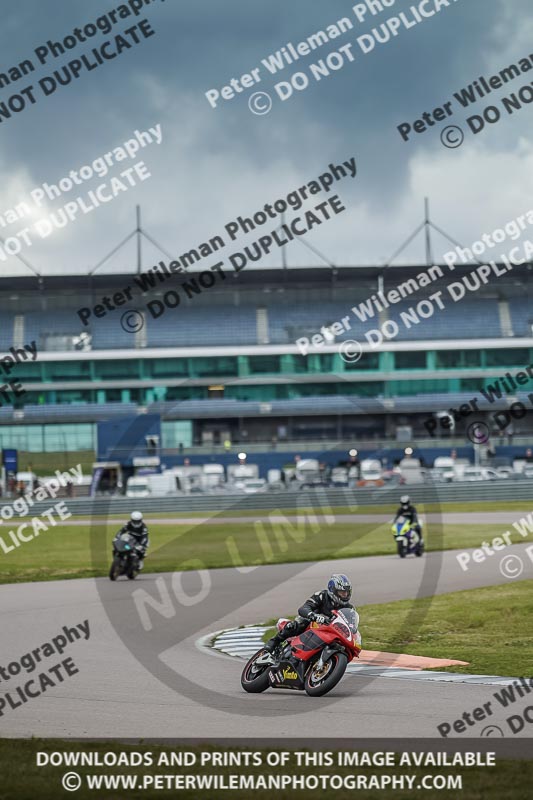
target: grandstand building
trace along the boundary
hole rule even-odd
[[[416,288],[421,267],[359,268],[285,268],[243,270],[186,297],[180,287],[189,276],[177,275],[143,295],[139,291],[124,304],[83,324],[77,310],[96,306],[134,282],[135,275],[117,275],[5,278],[0,298],[2,352],[36,342],[38,359],[20,361],[6,380],[18,380],[26,392],[0,408],[3,444],[31,450],[61,449],[60,436],[69,438],[69,449],[92,448],[95,421],[142,412],[161,413],[164,445],[173,448],[220,442],[255,442],[395,438],[398,427],[410,425],[415,436],[428,436],[423,424],[429,414],[469,400],[490,380],[533,363],[532,266],[527,265],[487,285],[410,326],[402,322],[402,315],[450,283],[450,272],[446,266],[427,289]],[[397,321],[399,332],[378,349],[367,339],[368,331]],[[154,318],[146,304],[159,300],[162,307],[167,291],[174,289],[181,293],[180,303]],[[387,307],[379,300],[395,287],[408,282],[417,289]],[[343,341],[359,341],[363,354],[354,362],[339,350]],[[375,316],[364,323],[353,310],[374,296]],[[125,328],[121,321],[131,309],[142,322],[134,333]],[[324,341],[305,355],[300,341],[321,335]],[[475,268],[466,266],[454,270],[454,282]],[[506,407],[509,399],[504,393],[493,407]],[[520,387],[517,397],[533,391],[533,384]],[[528,431],[529,416],[519,424]]]

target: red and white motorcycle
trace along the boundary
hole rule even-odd
[[[244,668],[241,678],[241,684],[244,690],[251,693],[264,692],[267,688],[303,690],[310,696],[322,696],[332,690],[342,678],[350,661],[359,656],[361,649],[361,637],[358,630],[359,616],[353,608],[334,610],[330,620],[324,624],[313,623],[301,634],[288,639],[280,645],[274,656],[263,648],[253,655]],[[281,632],[290,620],[280,619],[277,624],[277,630]]]

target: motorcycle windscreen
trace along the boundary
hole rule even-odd
[[[408,518],[401,516],[395,524],[396,530],[396,535],[404,535],[410,531],[411,527],[411,522]]]
[[[338,631],[342,636],[348,640],[357,633],[359,622],[359,614],[353,609],[340,609],[336,614],[335,619],[332,623],[332,627]]]

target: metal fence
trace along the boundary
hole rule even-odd
[[[222,494],[143,498],[139,500],[124,497],[94,498],[76,498],[65,501],[73,515],[93,515],[127,514],[137,507],[148,515],[155,512],[176,513],[258,510],[291,509],[325,506],[338,507],[374,505],[396,504],[403,493],[408,493],[415,504],[434,502],[443,503],[457,502],[462,503],[481,501],[524,501],[524,510],[528,510],[529,501],[533,504],[533,480],[504,480],[475,483],[417,485],[402,487],[375,489],[366,488],[352,489],[334,489],[320,488],[313,490],[245,495]],[[36,512],[50,507],[51,500],[34,506]]]

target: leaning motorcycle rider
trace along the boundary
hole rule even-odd
[[[400,498],[400,506],[393,521],[393,524],[402,516],[409,520],[413,529],[418,536],[421,543],[423,542],[422,529],[422,525],[418,517],[418,513],[415,507],[411,503],[409,495],[405,495]]]
[[[313,621],[325,625],[330,619],[334,610],[345,608],[350,608],[355,610],[353,605],[349,602],[352,594],[352,585],[347,576],[340,574],[333,574],[330,579],[326,589],[315,593],[298,609],[298,615],[295,620],[287,623],[283,630],[279,632],[265,644],[265,649],[272,654],[284,640],[302,634]]]
[[[139,558],[139,570],[143,568],[145,555],[149,545],[148,529],[143,519],[142,513],[138,511],[133,511],[130,516],[130,519],[120,530],[115,537],[128,533],[136,540],[136,546],[135,548]]]

